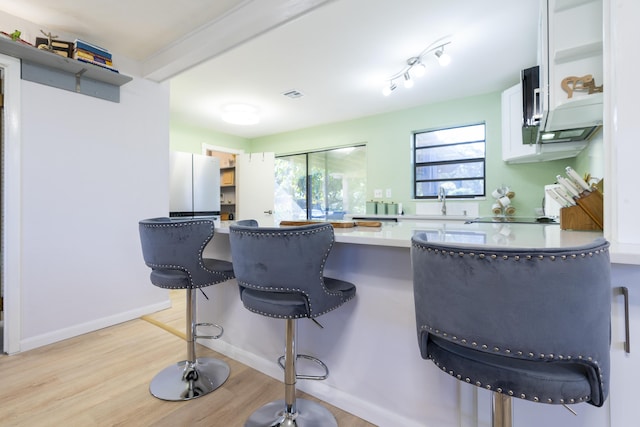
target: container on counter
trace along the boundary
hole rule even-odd
[[[386,212],[386,214],[391,215],[397,215],[398,213],[398,205],[392,202],[385,204]]]

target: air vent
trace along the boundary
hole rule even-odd
[[[300,98],[305,95],[302,93],[296,90],[290,90],[282,93],[283,95],[292,99],[295,99]]]

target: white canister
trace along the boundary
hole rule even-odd
[[[503,207],[506,207],[510,205],[511,201],[510,197],[504,196],[498,199],[498,203]]]

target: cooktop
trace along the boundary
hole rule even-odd
[[[544,217],[539,217],[497,216],[492,216],[490,217],[479,217],[468,221],[465,223],[507,223],[530,224],[558,224],[559,226],[559,222],[556,218]]]

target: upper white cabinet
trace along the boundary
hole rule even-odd
[[[536,153],[536,146],[533,144],[523,144],[522,131],[523,103],[522,84],[517,84],[503,92],[501,97],[502,119],[502,157],[505,162],[511,162],[515,163],[523,159],[531,158]]]
[[[602,124],[603,116],[603,96],[599,89],[603,84],[603,0],[544,0],[542,4],[540,53],[541,57],[540,71],[543,117],[540,127],[545,130],[554,130],[576,128],[585,126]],[[585,77],[591,76],[591,82]]]

